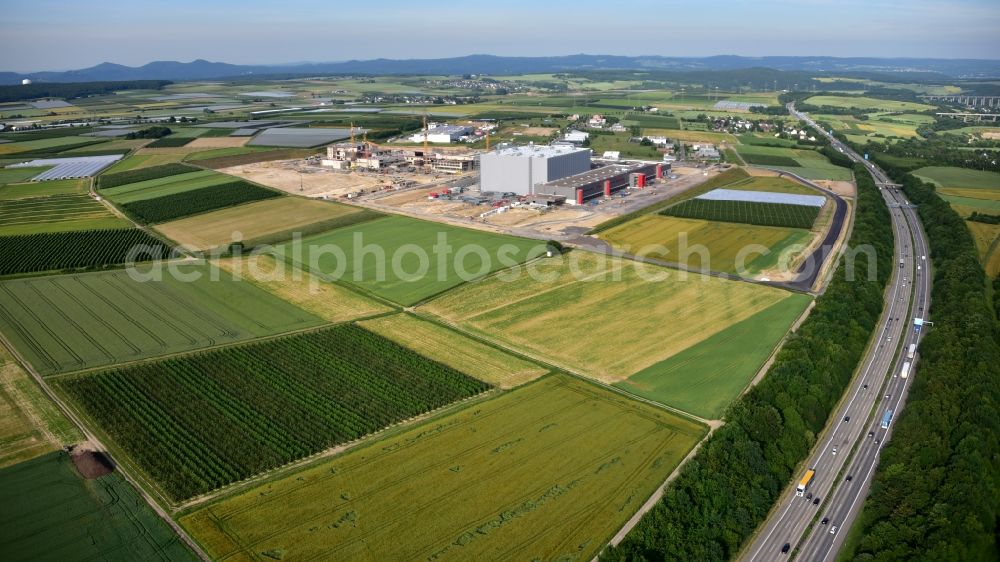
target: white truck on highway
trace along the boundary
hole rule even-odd
[[[904,379],[906,379],[908,376],[910,370],[911,364],[909,361],[905,361],[907,362],[904,362],[900,373],[900,377]]]
[[[908,347],[907,359],[911,360],[914,359],[916,348],[916,344],[914,343],[915,344],[910,344],[909,349]]]

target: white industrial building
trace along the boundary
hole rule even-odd
[[[555,180],[589,171],[591,167],[591,150],[567,145],[535,146],[535,145],[500,148],[480,156],[481,190],[485,192],[509,192],[521,195],[533,195],[535,187]]]
[[[458,140],[462,137],[473,133],[473,128],[468,126],[437,124],[432,123],[428,126],[427,133],[427,142],[432,143],[448,144]],[[411,142],[424,142],[424,130],[410,136]]]

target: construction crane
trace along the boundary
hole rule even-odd
[[[430,157],[428,139],[428,128],[426,110],[423,117],[423,157],[424,165],[425,169],[428,169],[430,165]]]

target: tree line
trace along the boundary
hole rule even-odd
[[[0,86],[0,102],[10,102],[52,97],[57,98],[70,99],[110,93],[123,90],[158,90],[174,82],[167,80],[133,80],[131,81],[110,81],[67,83],[35,83],[24,85],[14,85]]]
[[[862,536],[852,555],[854,560],[997,560],[997,538],[1000,497],[1000,336],[987,298],[985,277],[973,240],[961,217],[926,184],[910,174],[893,175],[911,201],[918,205],[919,215],[929,238],[934,275],[932,295],[934,326],[920,344],[920,358],[906,406],[895,422],[892,439],[883,450],[871,490],[860,519]],[[1000,281],[994,280],[994,288],[1000,289]]]
[[[875,270],[869,273],[869,263],[864,259],[856,260],[852,277],[842,263],[837,269],[825,293],[817,299],[814,310],[782,348],[764,379],[731,405],[724,417],[726,424],[715,431],[667,489],[662,500],[645,515],[619,546],[602,553],[602,560],[679,560],[720,561],[734,558],[775,503],[785,486],[805,467],[801,466],[843,393],[863,355],[884,305],[884,289],[892,267],[893,241],[889,212],[870,176],[861,165],[853,166],[859,187],[857,215],[850,242],[855,247],[868,243],[875,251]]]

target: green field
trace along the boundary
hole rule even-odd
[[[690,412],[708,419],[719,419],[730,402],[738,396],[762,366],[793,323],[812,300],[808,295],[795,294],[729,327],[659,363],[655,364],[616,384],[620,388],[641,396]]]
[[[738,261],[741,251],[753,245],[759,245],[768,249],[770,253],[756,252],[746,254],[743,273],[751,275],[778,265],[781,253],[792,246],[808,244],[812,235],[807,230],[786,228],[759,226],[653,215],[646,215],[601,233],[600,237],[620,250],[674,263],[680,263],[692,269],[739,273]],[[680,259],[684,250],[681,239],[686,239],[686,248],[702,245],[708,250],[708,260],[703,259],[702,253],[695,251],[687,252],[687,259]]]
[[[232,181],[232,177],[209,170],[201,170],[122,185],[117,187],[101,189],[101,194],[119,204],[123,204],[166,196],[224,183]]]
[[[41,373],[49,374],[125,362],[320,325],[321,320],[246,282],[238,282],[223,274],[219,281],[211,281],[207,266],[176,266],[179,272],[186,275],[202,274],[196,281],[186,282],[165,271],[161,281],[140,282],[131,279],[126,271],[114,271],[0,281],[0,329],[16,349]]]
[[[553,376],[357,449],[200,509],[179,520],[214,559],[238,560],[280,559],[290,562],[315,559],[362,560],[590,560],[639,507],[705,433],[703,426],[567,376]]]
[[[917,103],[865,97],[817,95],[806,99],[805,103],[813,105],[843,108],[857,108],[866,110],[885,111],[913,111],[917,112],[933,110],[935,106]]]
[[[132,226],[129,222],[115,215],[106,207],[88,195],[78,194],[67,194],[15,199],[0,199],[0,236],[64,232],[85,230],[122,228]]]
[[[819,179],[849,181],[853,178],[851,170],[832,164],[825,156],[814,150],[740,144],[736,148],[740,154],[751,163],[758,159],[760,165],[776,167],[794,173],[807,179]]]
[[[155,514],[129,484],[116,473],[87,481],[79,475],[66,453],[56,452],[0,470],[0,501],[4,506],[0,520],[4,530],[0,537],[0,549],[6,560],[111,560],[127,562],[143,560],[198,561],[197,557],[184,545],[169,526]]]
[[[939,187],[948,188],[983,189],[988,190],[1000,190],[1000,173],[953,167],[934,166],[920,168],[911,172],[916,176]]]
[[[276,253],[308,270],[348,282],[403,305],[411,305],[461,283],[522,262],[546,251],[542,242],[460,228],[398,216],[390,216],[304,239],[298,251],[291,243],[276,248]],[[453,248],[450,253],[433,251],[440,238]],[[343,260],[331,248],[339,248]],[[354,252],[356,248],[364,249],[362,253]],[[428,257],[424,262],[421,255]]]
[[[442,364],[428,360],[410,350],[352,324],[342,324],[332,328],[97,373],[61,378],[56,382],[157,484],[173,501],[186,499],[358,438],[398,422],[485,391],[490,386]]]
[[[104,142],[103,140],[92,137],[65,136],[33,140],[0,144],[0,155],[13,154],[24,152],[45,152],[58,153],[61,149]]]
[[[452,290],[416,309],[421,313],[430,314],[490,340],[500,342],[520,352],[606,382],[616,382],[675,354],[748,317],[790,296],[788,292],[763,286],[688,273],[582,251],[573,251],[566,255],[543,259],[516,273],[503,272]]]
[[[24,182],[39,174],[51,168],[47,166],[41,167],[15,168],[4,168],[0,167],[0,187],[10,183],[15,183]]]
[[[753,176],[742,180],[731,183],[725,184],[726,189],[749,191],[759,191],[796,194],[815,195],[821,194],[816,190],[800,183],[782,177],[764,176]]]

